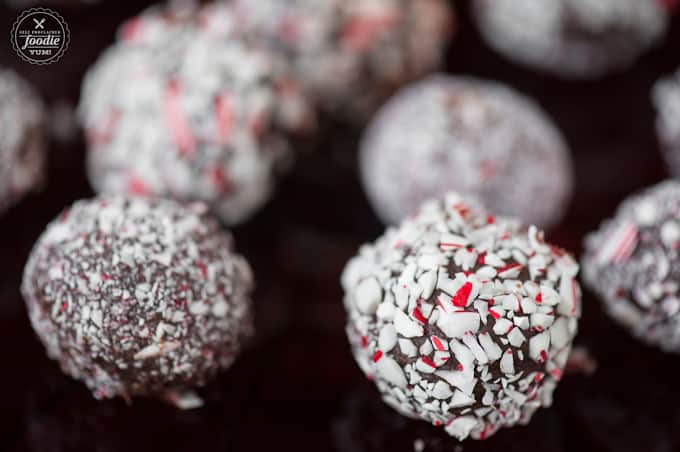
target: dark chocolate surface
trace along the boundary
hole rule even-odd
[[[97,402],[84,385],[67,378],[44,353],[29,324],[19,288],[23,266],[33,244],[49,220],[73,200],[92,195],[84,174],[84,147],[81,138],[72,143],[51,143],[49,183],[43,192],[31,196],[0,217],[0,349],[2,400],[0,411],[0,450],[67,451],[206,450],[255,451],[413,451],[415,439],[422,439],[427,451],[618,451],[672,452],[680,449],[680,393],[677,382],[680,375],[680,358],[638,343],[604,314],[598,301],[589,291],[584,294],[584,314],[576,344],[587,346],[600,365],[594,376],[567,375],[557,390],[553,408],[538,412],[529,426],[503,430],[484,442],[467,441],[461,449],[439,429],[400,417],[385,406],[352,360],[345,334],[339,272],[361,243],[375,239],[383,229],[368,205],[358,181],[355,162],[357,133],[339,124],[327,124],[317,142],[305,145],[294,172],[283,181],[276,196],[253,220],[234,230],[238,250],[252,263],[259,284],[254,296],[257,338],[231,369],[201,391],[207,402],[202,410],[181,412],[155,401],[139,399],[130,408],[121,400]],[[680,21],[676,19],[665,43],[645,55],[631,70],[593,82],[564,82],[511,64],[484,46],[467,18],[466,8],[459,8],[460,29],[448,53],[447,70],[500,80],[536,98],[563,131],[575,157],[576,192],[566,220],[547,234],[547,239],[579,254],[584,233],[595,228],[629,193],[666,177],[655,136],[649,90],[656,79],[680,66]],[[105,1],[92,5],[56,7],[71,25],[71,47],[60,62],[43,68],[22,62],[11,50],[8,38],[0,39],[0,64],[10,66],[35,85],[49,103],[61,99],[77,100],[81,75],[111,41],[117,24],[149,3]],[[0,31],[6,37],[18,12],[0,8]]]

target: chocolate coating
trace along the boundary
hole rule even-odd
[[[184,201],[204,200],[225,223],[232,224],[244,221],[256,212],[271,196],[277,175],[289,165],[291,157],[288,134],[302,131],[313,123],[310,108],[279,60],[261,46],[251,43],[236,31],[235,17],[224,1],[202,6],[178,2],[164,7],[154,7],[121,25],[118,41],[104,53],[85,78],[79,109],[81,120],[87,132],[89,178],[96,191],[168,197]]]
[[[102,196],[94,199],[76,202],[49,225],[34,247],[25,269],[22,290],[32,325],[50,357],[58,362],[65,373],[86,383],[97,399],[124,396],[152,395],[172,398],[174,392],[202,385],[222,369],[229,367],[253,330],[249,296],[254,282],[247,262],[233,251],[231,235],[220,230],[218,223],[208,215],[205,204],[181,205],[173,201],[119,196]],[[181,407],[182,401],[172,400]]]
[[[580,291],[576,278],[579,267],[569,254],[544,242],[542,233],[534,227],[524,228],[514,219],[488,215],[479,205],[450,192],[443,201],[427,201],[413,217],[406,220],[397,228],[389,228],[375,243],[364,245],[357,256],[349,261],[342,276],[348,320],[347,331],[355,358],[366,375],[374,381],[385,402],[404,415],[429,422],[461,440],[467,438],[484,439],[503,427],[527,423],[538,407],[551,405],[553,391],[561,378],[576,331],[580,309]]]
[[[447,1],[436,0],[230,0],[244,28],[264,38],[280,53],[287,56],[296,78],[325,111],[353,121],[365,120],[395,88],[440,66],[445,46],[453,30],[453,13]]]
[[[586,237],[584,244],[585,251],[582,259],[584,279],[589,288],[600,296],[608,313],[635,336],[647,343],[655,345],[668,352],[680,352],[680,257],[678,250],[680,246],[680,182],[668,180],[631,196],[620,205],[614,217],[603,222],[599,229]]]
[[[0,70],[0,213],[12,206],[29,192],[36,189],[43,181],[46,159],[46,147],[44,131],[44,107],[33,88],[12,71],[8,70]]]
[[[363,185],[375,210],[385,223],[394,224],[414,212],[423,201],[451,190],[478,197],[492,212],[520,217],[526,223],[547,226],[557,223],[564,215],[573,187],[571,159],[563,137],[539,106],[530,99],[498,83],[469,78],[443,75],[434,75],[402,89],[376,115],[362,139],[360,154],[360,167]]]
[[[490,46],[511,60],[567,78],[595,78],[611,72],[625,69],[666,33],[669,11],[662,6],[664,2],[651,0],[473,0],[474,15],[482,36]]]

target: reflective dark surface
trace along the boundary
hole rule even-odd
[[[230,371],[201,391],[207,405],[199,411],[180,412],[152,400],[136,400],[130,408],[122,400],[95,402],[83,385],[62,375],[56,365],[47,359],[31,330],[19,292],[22,268],[32,245],[48,221],[73,200],[91,195],[83,170],[84,149],[81,140],[52,144],[48,187],[0,217],[0,450],[23,451],[241,450],[246,451],[412,451],[416,440],[427,451],[630,451],[665,452],[680,450],[680,357],[667,355],[638,343],[602,314],[598,301],[586,292],[584,317],[577,342],[587,347],[600,364],[594,376],[567,376],[557,391],[554,406],[537,414],[530,426],[503,431],[485,442],[470,442],[461,446],[433,426],[404,419],[385,407],[353,362],[343,333],[344,315],[338,278],[343,265],[361,243],[375,238],[383,229],[365,200],[355,170],[357,131],[330,122],[316,143],[305,143],[295,171],[282,183],[276,197],[256,218],[234,231],[240,251],[249,258],[257,274],[256,309],[257,339]],[[583,234],[597,225],[628,193],[666,177],[653,130],[654,115],[648,93],[654,80],[680,66],[680,24],[677,19],[665,43],[647,54],[632,70],[594,82],[562,82],[510,64],[482,45],[476,32],[460,9],[460,31],[449,52],[448,70],[501,80],[537,98],[565,133],[574,154],[577,180],[575,197],[565,222],[548,234],[551,240],[578,253]],[[35,85],[47,100],[77,99],[81,75],[112,38],[117,22],[141,9],[144,2],[105,2],[89,6],[56,6],[71,26],[71,47],[61,62],[43,68],[25,64],[12,54],[6,37],[17,12],[0,8],[0,65],[12,66]]]

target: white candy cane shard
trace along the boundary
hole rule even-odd
[[[358,309],[365,314],[374,314],[382,297],[382,289],[376,278],[367,278],[358,285],[355,292],[355,301]]]
[[[559,313],[568,316],[574,316],[578,314],[578,307],[577,303],[578,299],[578,287],[575,278],[563,275],[560,281],[559,294],[560,292],[561,300],[557,308]]]
[[[469,436],[471,431],[477,426],[478,421],[475,417],[469,416],[462,416],[454,419],[445,425],[445,431],[450,435],[455,437],[459,440],[463,440]]]
[[[169,341],[150,345],[145,347],[134,355],[134,360],[141,360],[156,357],[180,348],[181,343],[177,341]]]
[[[397,310],[394,316],[394,326],[397,333],[404,337],[408,338],[419,337],[423,336],[424,332],[423,327],[414,321],[409,318],[403,311]]]
[[[171,391],[166,393],[165,397],[169,402],[173,404],[179,409],[183,410],[187,410],[196,409],[202,407],[204,403],[203,399],[198,396],[198,394],[193,391],[185,391],[181,392]]]
[[[475,312],[460,312],[446,313],[442,312],[437,321],[437,326],[445,333],[448,338],[462,338],[467,333],[476,333],[479,329],[481,320],[479,315]]]
[[[440,246],[442,249],[455,248],[460,248],[465,246],[469,244],[469,240],[461,236],[453,234],[442,234],[440,242]]]
[[[387,381],[400,388],[405,388],[407,385],[407,381],[405,376],[403,370],[396,361],[389,357],[383,356],[376,364],[378,374]]]

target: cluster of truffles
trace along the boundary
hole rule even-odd
[[[86,75],[78,111],[88,143],[87,173],[99,197],[74,203],[51,222],[36,244],[25,267],[22,290],[33,327],[48,353],[67,374],[84,382],[97,399],[153,395],[186,409],[202,404],[191,391],[231,365],[253,332],[250,294],[255,283],[248,262],[234,251],[232,238],[211,215],[230,225],[245,221],[270,198],[278,176],[292,161],[291,137],[314,130],[318,111],[360,121],[377,111],[361,142],[360,168],[363,185],[378,215],[390,226],[374,243],[363,245],[342,272],[348,336],[356,362],[377,387],[384,401],[404,416],[429,422],[457,438],[487,439],[501,428],[527,423],[539,408],[549,406],[567,363],[582,307],[577,263],[568,252],[546,243],[539,228],[556,224],[565,213],[573,187],[572,163],[563,136],[534,101],[501,84],[465,77],[433,75],[404,87],[378,111],[380,104],[397,89],[439,67],[455,21],[447,0],[227,0],[215,2],[177,2],[151,8],[121,26],[117,40]],[[671,2],[652,0],[473,0],[472,8],[481,33],[491,46],[513,60],[568,78],[590,78],[627,67],[666,32]],[[586,239],[583,264],[586,283],[603,299],[609,313],[638,337],[667,351],[680,352],[680,182],[668,181],[625,200],[614,217]],[[0,71],[0,213],[41,182],[44,164],[43,106],[27,84],[9,71]],[[656,84],[652,96],[658,110],[657,129],[672,172],[680,173],[680,72]]]
[[[665,351],[680,353],[680,182],[669,180],[630,197],[621,204],[613,218],[603,223],[598,231],[588,236],[585,243],[585,252],[582,259],[584,279],[588,286],[602,298],[609,314],[637,337],[650,344],[658,345]]]
[[[453,14],[446,0],[230,0],[241,24],[247,33],[253,33],[266,40],[278,53],[286,56],[291,65],[296,78],[322,109],[354,120],[365,118],[398,86],[440,66],[446,44],[453,28]]]
[[[168,397],[184,409],[200,403],[196,398],[178,397],[185,389],[202,385],[218,371],[231,365],[244,342],[253,333],[249,294],[254,283],[248,263],[233,251],[232,240],[207,213],[207,207],[200,203],[184,205],[171,201],[119,196],[103,196],[90,200],[76,202],[49,225],[35,246],[25,269],[22,291],[27,304],[31,323],[51,358],[58,361],[63,371],[74,378],[84,381],[98,399],[120,396],[127,399],[139,395]]]
[[[562,375],[580,317],[580,291],[576,278],[579,266],[568,253],[544,242],[542,233],[534,227],[523,228],[516,219],[490,216],[485,210],[455,194],[448,194],[443,201],[428,200],[414,216],[395,228],[390,228],[373,244],[364,245],[357,256],[349,261],[342,276],[348,320],[347,330],[355,358],[366,375],[373,379],[385,402],[406,416],[428,421],[461,440],[469,436],[478,439],[489,437],[500,428],[526,423],[540,406],[550,406],[553,392]]]
[[[674,3],[655,0],[473,0],[473,8],[478,26],[483,37],[493,48],[512,60],[568,78],[594,78],[613,71],[625,69],[665,34],[669,20],[669,9],[663,5]]]
[[[451,12],[445,0],[253,1],[232,0],[201,5],[190,2],[152,8],[122,25],[117,41],[89,72],[83,86],[79,113],[88,138],[88,174],[97,192],[111,192],[205,201],[227,225],[245,221],[270,197],[278,174],[290,165],[290,135],[315,128],[315,106],[352,118],[364,118],[398,86],[438,66],[451,28]]]
[[[283,68],[284,64],[271,53],[237,33],[235,18],[226,3],[213,3],[203,6],[180,3],[161,8],[153,8],[128,21],[120,28],[118,41],[104,53],[88,74],[83,86],[79,113],[87,133],[89,178],[96,191],[159,196],[190,201],[205,201],[226,224],[238,223],[248,218],[270,197],[278,170],[285,167],[289,157],[288,134],[304,130],[313,120],[305,98]]]
[[[657,110],[656,127],[657,133],[666,162],[672,174],[677,176],[680,175],[680,69],[676,73],[657,82],[654,86],[652,93],[652,99]]]
[[[396,223],[414,212],[423,201],[451,190],[478,197],[492,212],[518,216],[527,223],[548,227],[561,219],[570,200],[573,182],[570,156],[563,137],[539,106],[524,96],[498,83],[470,78],[434,75],[403,89],[380,110],[370,125],[361,143],[360,166],[363,185],[378,215],[388,224]]]
[[[44,106],[32,88],[12,71],[6,70],[0,70],[0,213],[17,202],[22,196],[35,189],[42,183],[46,161],[46,154],[44,130]]]

